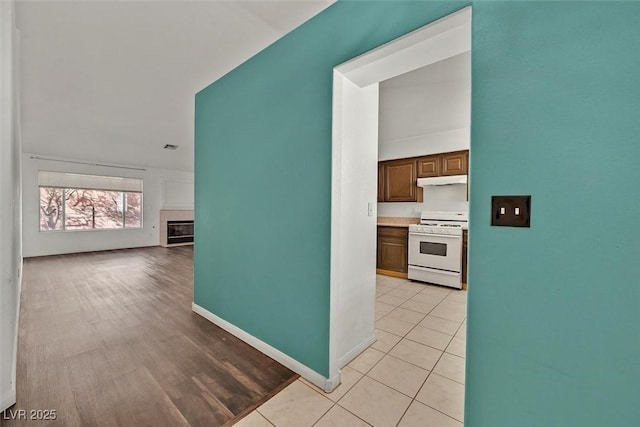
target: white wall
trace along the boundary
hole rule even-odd
[[[419,156],[455,151],[466,150],[470,148],[470,129],[466,127],[431,133],[385,143],[381,142],[379,146],[379,159],[380,161]]]
[[[20,219],[21,196],[20,177],[20,154],[21,150],[19,125],[18,70],[18,39],[15,28],[14,5],[13,1],[0,1],[0,198],[1,202],[0,207],[0,248],[0,411],[15,403],[16,395],[16,357],[22,259],[21,252]]]
[[[37,159],[37,154],[24,154],[23,159],[23,221],[24,253],[25,257],[147,246],[155,246],[159,244],[159,211],[164,208],[179,209],[193,209],[193,174],[188,172],[148,168],[143,171]],[[60,232],[39,232],[39,193],[37,177],[40,170],[86,174],[121,176],[143,179],[143,228],[122,230],[95,230]]]
[[[193,174],[186,174],[182,175],[170,174],[170,175],[162,173],[161,204],[161,209],[172,210],[193,210],[194,206],[194,185]]]
[[[396,77],[380,83],[379,143],[378,160],[388,160],[470,149],[470,52],[466,52]],[[424,192],[424,203],[378,203],[378,216],[405,217],[418,217],[422,211],[428,210],[437,211],[468,210],[468,203],[466,199],[466,185],[454,185],[438,187],[425,187]]]
[[[334,132],[332,178],[332,239],[336,244],[331,253],[331,280],[338,285],[332,289],[331,325],[332,329],[330,345],[331,356],[330,377],[375,341],[375,269],[376,257],[375,208],[369,217],[368,204],[374,207],[376,202],[377,147],[378,85],[374,83],[362,89],[338,72],[334,70]]]
[[[448,185],[446,186],[439,186],[425,187],[424,190],[420,189],[417,191],[423,191],[424,198],[422,203],[408,202],[378,203],[378,216],[385,217],[411,217],[415,218],[420,217],[421,211],[468,211],[468,201],[466,201],[466,185]]]

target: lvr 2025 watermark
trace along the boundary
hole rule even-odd
[[[57,416],[57,409],[39,409],[35,410],[17,409],[13,410],[11,409],[7,409],[1,413],[2,415],[1,419],[4,420],[56,420]]]

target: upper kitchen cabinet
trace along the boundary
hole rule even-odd
[[[410,159],[403,159],[381,162],[379,163],[378,190],[379,201],[386,202],[418,202],[422,201],[422,191],[417,185],[417,163],[415,158]]]
[[[385,189],[384,180],[384,163],[380,162],[378,164],[378,192],[377,201],[379,202],[383,202],[384,200],[384,187]]]
[[[446,153],[441,156],[441,164],[442,168],[441,173],[442,176],[457,175],[466,175],[468,172],[468,150],[464,151]]]
[[[418,175],[419,178],[431,177],[435,177],[440,176],[441,160],[439,155],[432,155],[417,159]]]
[[[422,178],[457,175],[466,175],[468,172],[468,150],[452,152],[432,155],[417,158],[418,172],[417,178]]]

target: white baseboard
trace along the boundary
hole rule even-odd
[[[16,403],[16,392],[15,385],[14,385],[11,390],[3,395],[0,399],[0,412],[5,410],[10,407]]]
[[[15,326],[13,348],[13,357],[11,369],[12,369],[11,376],[11,387],[0,399],[0,411],[3,411],[16,403],[16,398],[17,394],[16,389],[17,365],[18,334],[19,332],[20,308],[22,284],[23,260],[21,256],[19,264],[19,272],[17,286],[17,298],[15,318],[16,319]]]
[[[339,369],[341,369],[354,359],[376,341],[375,333],[364,340],[350,351],[340,358],[338,362]]]
[[[340,373],[332,378],[327,378],[316,372],[312,369],[252,335],[194,303],[192,303],[192,310],[196,313],[218,326],[285,366],[328,393],[334,389],[340,384],[341,378]]]
[[[12,392],[14,403],[16,399],[17,361],[18,341],[20,318],[21,297],[22,287],[23,270],[24,266],[23,258],[24,257],[20,256],[17,290],[16,315],[15,332],[14,339],[13,356],[12,377],[11,375],[12,383]]]

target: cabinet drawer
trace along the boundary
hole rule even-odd
[[[409,228],[405,227],[378,226],[378,237],[391,237],[408,238],[408,229]]]

